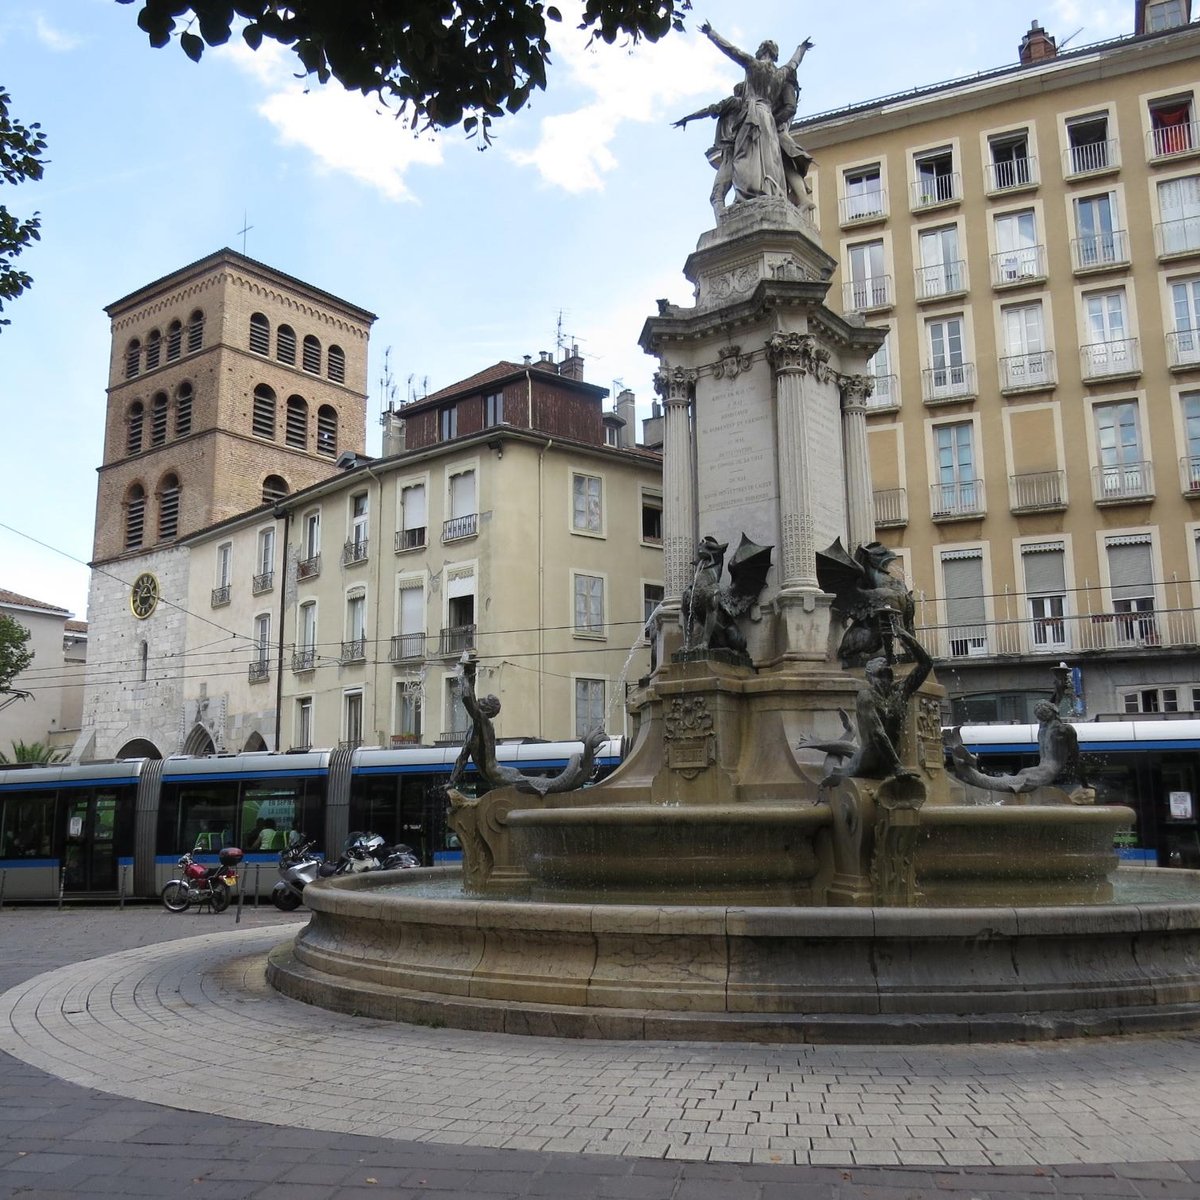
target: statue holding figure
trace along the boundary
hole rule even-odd
[[[807,213],[814,208],[806,175],[813,158],[794,140],[789,128],[800,100],[796,71],[813,42],[807,38],[783,66],[778,63],[779,51],[776,42],[765,40],[753,56],[726,40],[705,21],[700,29],[722,52],[746,71],[741,93],[726,100],[676,123],[681,126],[694,116],[716,115],[719,123],[716,142],[718,182],[714,189],[714,209],[718,209],[717,194],[720,187],[722,204],[727,188],[720,173],[727,158],[736,201],[765,197],[787,198]]]

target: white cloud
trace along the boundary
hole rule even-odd
[[[48,49],[57,53],[69,52],[79,47],[82,43],[82,39],[54,28],[40,13],[35,15],[34,22],[34,31],[39,42]]]

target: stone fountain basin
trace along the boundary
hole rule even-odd
[[[1200,873],[1122,868],[1123,877],[1180,877],[1191,900],[1120,905],[957,908],[802,908],[717,905],[570,904],[435,898],[418,894],[429,878],[454,878],[454,870],[375,873],[319,882],[305,891],[314,917],[293,942],[274,952],[267,971],[272,984],[289,996],[336,1010],[378,1018],[523,1034],[630,1039],[821,1043],[899,1043],[1026,1040],[1200,1027],[1200,886]]]

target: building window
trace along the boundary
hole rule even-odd
[[[163,477],[159,487],[159,518],[158,539],[162,541],[174,539],[178,532],[180,505],[180,483],[177,475],[172,473]]]
[[[351,563],[362,561],[367,558],[368,548],[369,519],[368,514],[368,496],[366,491],[350,496],[350,524],[349,537],[345,547],[344,562]]]
[[[298,638],[297,645],[293,661],[293,670],[301,671],[314,669],[316,665],[317,647],[317,606],[315,601],[309,601],[299,605]]]
[[[1155,33],[1182,26],[1187,23],[1187,16],[1183,0],[1148,0],[1144,12],[1143,21],[1144,27],[1135,32]]]
[[[166,358],[168,362],[174,361],[180,357],[182,348],[183,325],[177,318],[171,322],[168,328],[166,343]]]
[[[1042,248],[1037,239],[1035,215],[1032,210],[997,215],[994,220],[996,251],[994,262],[994,282],[1000,286],[1040,277],[1045,274]]]
[[[344,695],[343,708],[343,743],[346,748],[354,748],[362,745],[363,721],[363,696],[361,692],[349,692]]]
[[[129,550],[141,547],[144,539],[144,533],[146,494],[142,485],[134,483],[128,490],[125,506],[125,549]]]
[[[604,578],[575,572],[573,576],[574,610],[574,631],[576,635],[596,636],[605,636],[604,597]]]
[[[457,434],[457,406],[450,406],[440,410],[438,415],[439,423],[439,434],[440,440],[445,441],[455,438]]]
[[[287,365],[294,366],[296,359],[296,336],[294,330],[289,325],[279,325],[276,334],[276,357],[278,361]]]
[[[922,207],[946,202],[958,199],[961,193],[958,176],[953,167],[953,152],[948,146],[922,153],[914,157],[914,207]]]
[[[254,580],[253,589],[257,594],[271,589],[273,582],[276,536],[274,527],[268,526],[258,533],[257,570]]]
[[[921,265],[917,270],[917,299],[930,298],[965,290],[965,263],[960,256],[958,233],[957,227],[952,225],[922,232],[918,235]]]
[[[1031,644],[1035,650],[1058,650],[1067,646],[1067,631],[1064,619],[1066,600],[1065,561],[1065,546],[1061,543],[1024,544],[1021,549],[1029,616],[1031,623]]]
[[[654,545],[661,545],[663,540],[663,504],[662,497],[643,493],[641,499],[641,517],[642,541]]]
[[[1154,613],[1155,601],[1152,547],[1149,535],[1118,535],[1106,539],[1106,553],[1109,571],[1110,590],[1116,619],[1114,623],[1117,644],[1121,646],[1154,645],[1158,643],[1157,628]]]
[[[484,427],[491,427],[503,423],[503,392],[490,393],[484,397]]]
[[[398,680],[396,687],[396,721],[392,744],[420,744],[422,737],[422,692],[419,680]]]
[[[943,552],[941,563],[946,604],[948,649],[950,657],[967,657],[987,654],[988,650],[982,550]]]
[[[883,241],[881,239],[852,245],[848,248],[849,280],[844,287],[844,300],[846,308],[854,310],[866,310],[888,306],[891,302],[890,278],[885,274]]]
[[[345,356],[343,350],[338,345],[331,345],[327,352],[327,373],[330,380],[337,383],[345,383]]]
[[[1150,132],[1150,155],[1156,157],[1185,153],[1194,149],[1196,143],[1191,94],[1167,99],[1155,100],[1149,104]]]
[[[606,715],[606,680],[591,678],[576,678],[575,683],[575,737],[581,740],[594,729],[604,727]]]
[[[1127,714],[1144,714],[1173,713],[1179,711],[1178,688],[1147,688],[1134,692],[1122,694],[1123,711]]]
[[[979,513],[983,510],[982,484],[975,471],[974,436],[973,425],[970,421],[937,425],[934,430],[936,455],[937,482],[934,488],[934,516],[953,516]]]
[[[447,626],[442,629],[439,650],[442,656],[457,656],[475,646],[476,625],[474,588],[475,584],[473,572],[466,572],[450,582],[453,593],[447,597]]]
[[[192,313],[187,326],[187,350],[189,354],[199,351],[203,346],[204,316],[203,311],[197,310]]]
[[[1083,360],[1082,366],[1085,377],[1125,374],[1136,368],[1135,345],[1129,336],[1126,321],[1126,298],[1123,289],[1109,292],[1091,293],[1084,297],[1084,306],[1087,323],[1087,341],[1081,349]]]
[[[135,401],[128,410],[127,425],[127,454],[131,455],[139,453],[142,448],[144,417],[144,406],[141,401]]]
[[[474,536],[477,532],[476,483],[474,470],[470,470],[452,474],[449,479],[449,518],[444,523],[442,537],[443,542]]]
[[[274,440],[276,433],[276,397],[274,391],[266,384],[259,384],[254,388],[252,412],[252,431],[254,435],[266,439]]]
[[[1043,311],[1041,301],[1029,304],[1007,306],[1001,309],[1004,348],[1001,364],[1001,387],[1007,389],[1044,386],[1054,381],[1051,356],[1045,346]]]
[[[401,491],[401,527],[397,535],[396,550],[409,550],[424,547],[427,541],[427,510],[425,485],[421,483],[404,487]]]
[[[302,366],[305,371],[315,374],[320,374],[321,368],[321,346],[319,340],[314,335],[307,335],[303,338],[302,349]]]
[[[406,579],[399,581],[397,602],[398,630],[392,649],[392,660],[396,661],[422,658],[424,654],[425,632],[425,599],[422,579]]]
[[[295,749],[311,749],[313,742],[313,697],[302,697],[297,699],[295,713]]]
[[[249,339],[249,348],[253,353],[268,356],[270,352],[270,327],[267,318],[261,313],[253,313],[250,318]]]
[[[456,678],[448,678],[445,682],[446,689],[445,702],[445,722],[444,737],[459,740],[468,731],[470,720],[462,700],[461,685]]]
[[[365,634],[366,600],[364,593],[353,593],[347,597],[345,636],[342,648],[341,658],[343,662],[353,662],[365,660]]]
[[[135,338],[128,343],[125,353],[125,378],[129,379],[138,376],[140,372],[141,352],[141,342]]]
[[[302,538],[301,557],[298,563],[297,575],[299,579],[309,578],[318,574],[320,567],[320,511],[316,510],[305,514],[302,520]]]
[[[963,321],[959,315],[930,321],[926,325],[929,351],[929,367],[926,373],[926,399],[934,402],[969,395],[973,389],[973,374],[969,364],[964,360]]]
[[[1096,405],[1094,410],[1099,461],[1097,499],[1116,499],[1146,496],[1150,490],[1148,464],[1141,446],[1138,405],[1135,400]]]
[[[175,413],[175,436],[178,438],[187,436],[191,433],[193,408],[193,389],[191,384],[185,381],[180,384],[176,392]]]
[[[338,413],[331,405],[323,405],[318,409],[317,420],[317,452],[327,457],[336,457],[338,445]]]
[[[163,445],[167,439],[168,419],[168,399],[165,393],[158,393],[153,397],[151,407],[151,447],[157,447]]]
[[[281,476],[272,474],[265,477],[263,482],[262,503],[273,503],[283,499],[288,495],[290,489],[286,480]]]
[[[250,666],[249,677],[251,682],[263,681],[269,677],[270,657],[271,646],[270,641],[271,619],[270,614],[264,613],[256,616],[254,620],[254,656]]]
[[[1114,192],[1075,199],[1076,238],[1074,242],[1074,262],[1077,270],[1085,270],[1125,262],[1127,258],[1125,231],[1116,227],[1116,197]]]
[[[603,533],[602,490],[602,481],[600,477],[573,473],[572,480],[573,497],[572,526],[573,531],[597,534]]]
[[[213,607],[226,605],[230,602],[231,594],[232,568],[232,543],[223,543],[217,547],[215,581],[211,596],[211,603]]]
[[[1195,392],[1182,395],[1181,399],[1186,449],[1186,455],[1183,466],[1183,482],[1185,491],[1192,493],[1200,493],[1200,393]]]
[[[155,329],[149,334],[146,345],[146,370],[156,369],[160,364],[161,350],[162,350],[160,330]]]
[[[1027,129],[1005,133],[989,138],[988,148],[989,154],[987,187],[991,192],[1026,186],[1036,181],[1035,163],[1029,152],[1029,141]]]
[[[1187,176],[1160,182],[1157,187],[1160,222],[1158,228],[1159,254],[1166,255],[1200,251],[1200,176]]]
[[[1066,165],[1068,174],[1081,174],[1108,169],[1117,165],[1115,140],[1110,139],[1108,113],[1100,113],[1069,119],[1066,124],[1068,148]]]
[[[664,585],[643,583],[643,615],[644,627],[649,624],[665,597]]]
[[[842,200],[842,221],[847,222],[885,216],[886,206],[879,165],[866,166],[844,172],[844,194]]]
[[[1189,364],[1200,362],[1200,278],[1177,281],[1171,285],[1172,312],[1175,329],[1169,338],[1173,351],[1172,360],[1175,365]]]
[[[307,403],[301,396],[293,395],[287,399],[285,423],[285,441],[288,446],[303,449],[307,448]]]
[[[620,444],[620,431],[615,422],[606,422],[604,430],[604,441],[606,446],[615,448],[619,448]]]
[[[868,374],[872,381],[872,395],[868,402],[870,407],[888,408],[899,404],[899,392],[897,376],[891,369],[891,330],[889,329],[886,338],[869,361],[867,366]]]

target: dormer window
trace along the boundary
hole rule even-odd
[[[1155,33],[1182,26],[1187,23],[1187,15],[1185,9],[1184,0],[1147,0],[1142,17],[1142,28],[1136,29],[1137,33]]]
[[[442,441],[451,440],[457,436],[457,406],[450,406],[439,411],[439,434]]]

